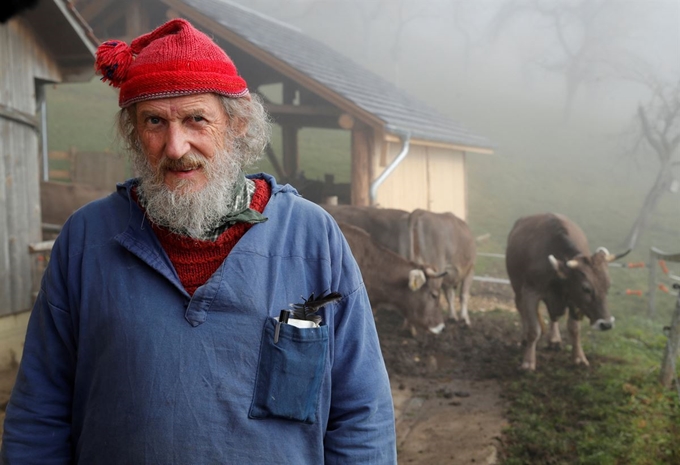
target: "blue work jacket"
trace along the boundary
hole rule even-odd
[[[54,246],[29,323],[20,369],[7,409],[1,456],[7,465],[48,464],[120,465],[283,464],[396,464],[394,413],[389,383],[367,294],[354,258],[335,221],[318,206],[300,197],[290,185],[278,185],[270,175],[257,174],[272,185],[272,195],[263,213],[269,221],[251,226],[211,278],[190,297],[142,211],[131,196],[134,179],[117,186],[117,191],[76,211],[67,221]],[[339,291],[343,298],[322,308],[320,328],[303,328],[282,324],[275,339],[278,313],[313,293],[317,296]]]

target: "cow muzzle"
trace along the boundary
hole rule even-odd
[[[592,329],[600,330],[603,331],[613,329],[615,324],[615,319],[612,315],[608,320],[603,319],[599,319],[592,324]]]
[[[441,333],[445,326],[445,324],[444,323],[440,323],[440,324],[434,327],[429,327],[428,330],[434,334],[438,335],[439,334]]]

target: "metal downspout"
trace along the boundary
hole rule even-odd
[[[402,140],[402,150],[397,156],[375,180],[371,184],[369,192],[369,197],[370,205],[374,206],[376,202],[377,192],[379,187],[389,176],[403,160],[408,155],[411,137],[409,132],[392,131],[399,134]]]
[[[43,181],[49,181],[49,156],[48,152],[47,139],[47,112],[45,94],[43,90],[41,97],[40,107],[41,117],[41,126],[40,130],[41,134],[41,141],[42,163],[42,175]]]

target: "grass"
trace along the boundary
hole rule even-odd
[[[676,391],[662,389],[658,382],[659,369],[666,341],[662,328],[670,323],[675,297],[658,292],[657,313],[654,318],[648,318],[646,298],[626,295],[625,289],[647,290],[647,269],[613,269],[609,305],[617,320],[616,330],[598,334],[583,327],[583,347],[592,365],[589,369],[576,368],[567,363],[539,365],[536,373],[520,376],[505,383],[509,425],[505,433],[505,464],[657,464],[680,463],[680,400]],[[568,133],[552,134],[541,131],[543,139],[535,143],[546,151],[510,149],[493,156],[470,155],[468,159],[469,223],[475,235],[490,233],[492,237],[479,246],[479,251],[503,253],[508,232],[518,217],[537,212],[552,211],[564,213],[578,223],[588,235],[592,248],[603,245],[614,251],[620,250],[625,236],[653,176],[654,166],[644,166],[632,174],[629,166],[610,156],[591,157],[598,148],[587,146],[576,156],[551,141],[570,138]],[[114,151],[113,116],[117,109],[115,93],[97,81],[83,85],[62,85],[48,90],[49,150],[68,150],[72,145],[83,151]],[[347,132],[327,130],[301,130],[299,140],[301,166],[307,178],[322,180],[325,173],[334,173],[336,182],[348,182],[350,178],[350,140]],[[643,235],[637,249],[625,260],[645,262],[651,245],[669,252],[680,251],[680,200],[678,195],[667,195],[658,206],[649,231]],[[503,277],[505,273],[503,260],[479,257],[476,274]],[[265,157],[252,171],[274,172]],[[280,155],[281,133],[274,131],[273,149]],[[501,144],[512,131],[492,135]],[[495,312],[488,312],[484,318],[504,318]],[[673,273],[680,276],[680,264],[672,264]]]

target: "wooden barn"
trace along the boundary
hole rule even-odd
[[[97,42],[89,27],[73,8],[72,3],[62,0],[40,0],[35,7],[18,11],[0,25],[0,177],[4,185],[0,192],[0,369],[16,361],[20,356],[29,311],[34,299],[34,292],[38,285],[35,270],[35,257],[29,253],[29,246],[42,240],[39,188],[42,155],[43,137],[46,133],[43,86],[51,83],[87,81],[93,77],[94,52]]]
[[[304,168],[300,166],[298,134],[302,128],[330,128],[351,132],[351,182],[343,201],[357,205],[372,205],[410,210],[420,208],[438,212],[450,211],[463,218],[467,217],[465,162],[467,154],[493,154],[492,144],[485,138],[473,133],[327,46],[305,35],[298,29],[226,0],[76,0],[76,5],[97,35],[103,39],[118,38],[127,42],[174,17],[186,18],[213,38],[232,58],[253,91],[274,85],[280,92],[276,98],[269,98],[268,110],[281,128],[283,153],[267,152],[278,179],[300,187],[299,177]],[[335,193],[332,186],[323,186],[314,193],[302,192],[306,197],[318,202]]]

